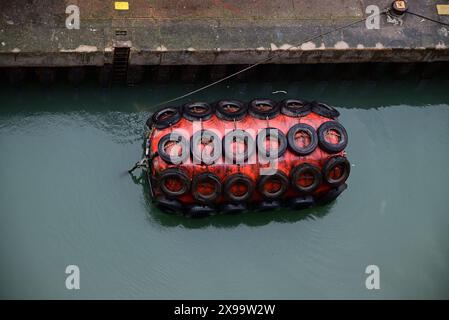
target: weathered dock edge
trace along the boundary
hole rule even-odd
[[[215,50],[182,51],[178,50],[156,51],[148,51],[131,48],[129,60],[129,65],[204,65],[251,64],[269,57],[275,52],[276,56],[269,63],[288,64],[335,63],[380,62],[424,62],[449,61],[449,48],[368,48],[324,49],[312,50],[292,49],[288,50],[282,49],[258,51],[249,49],[245,50],[239,49],[221,50],[218,55]],[[88,66],[101,66],[114,63],[112,52],[104,51],[78,51],[71,53],[57,53],[53,52],[41,53],[0,53],[0,67],[65,67]]]

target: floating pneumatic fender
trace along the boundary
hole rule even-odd
[[[230,99],[212,103],[196,102],[184,104],[180,107],[163,108],[152,115],[145,124],[151,129],[146,131],[145,153],[148,165],[147,173],[151,191],[150,195],[161,210],[173,213],[182,213],[191,217],[202,217],[216,213],[233,214],[254,209],[261,212],[287,206],[295,211],[319,204],[326,204],[336,199],[347,187],[346,183],[350,173],[350,166],[344,150],[349,142],[347,132],[338,120],[338,111],[329,105],[319,102],[310,102],[300,99],[288,99],[278,102],[267,99],[254,99],[248,103]]]

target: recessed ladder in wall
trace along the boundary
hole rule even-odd
[[[114,47],[113,64],[113,69],[112,80],[113,84],[125,84],[127,81],[127,76],[129,59],[130,49],[129,47]]]

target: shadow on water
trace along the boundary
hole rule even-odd
[[[271,222],[292,223],[304,220],[322,218],[326,216],[332,208],[334,202],[323,206],[318,206],[301,210],[291,210],[287,208],[282,208],[278,210],[261,212],[253,211],[249,211],[244,213],[234,214],[221,214],[200,218],[192,218],[181,215],[165,213],[155,206],[150,196],[149,186],[143,171],[139,176],[131,174],[132,179],[134,183],[141,186],[145,201],[147,216],[151,221],[154,221],[165,227],[176,227],[181,226],[190,229],[196,229],[208,227],[227,228],[233,228],[242,224],[251,227],[257,227],[266,225]]]
[[[284,81],[268,82],[261,79],[250,82],[231,81],[225,84],[221,84],[172,104],[177,105],[198,100],[210,102],[225,98],[248,101],[256,97],[266,97],[277,101],[289,98],[300,98],[308,100],[319,100],[333,105],[339,108],[360,108],[364,109],[404,105],[421,107],[429,105],[446,103],[448,79],[419,79],[407,78],[400,81],[386,78],[381,81],[367,79],[355,80],[337,80],[331,78],[323,80],[307,79],[296,79],[292,81]],[[143,83],[135,87],[111,88],[101,88],[89,83],[77,88],[72,88],[59,83],[49,88],[31,84],[24,85],[20,91],[16,90],[10,84],[0,88],[0,95],[3,99],[1,114],[33,114],[37,112],[80,112],[104,114],[113,112],[126,113],[143,113],[147,116],[156,110],[154,106],[164,100],[179,96],[208,83],[202,82],[195,83],[177,83],[163,84]],[[29,100],[41,101],[42,103],[30,106]],[[26,98],[20,92],[27,91]],[[280,90],[287,93],[274,93]]]

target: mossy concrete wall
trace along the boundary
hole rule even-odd
[[[18,0],[2,2],[0,16],[0,66],[100,66],[112,63],[113,49],[119,41],[126,41],[131,45],[130,65],[203,65],[246,64],[254,63],[271,55],[278,54],[270,63],[292,64],[303,63],[380,62],[402,62],[449,61],[449,28],[408,14],[401,19],[381,16],[379,29],[368,29],[363,22],[331,34],[308,41],[304,40],[357,20],[367,17],[366,8],[373,4],[382,9],[390,5],[390,0],[322,0],[318,1],[302,0],[188,0],[130,0],[130,9],[126,11],[114,11],[114,1],[96,0]],[[409,1],[411,11],[448,23],[449,16],[438,16],[435,5],[444,2],[436,0]],[[80,10],[80,30],[70,30],[66,28],[66,8],[70,5],[77,5]]]

